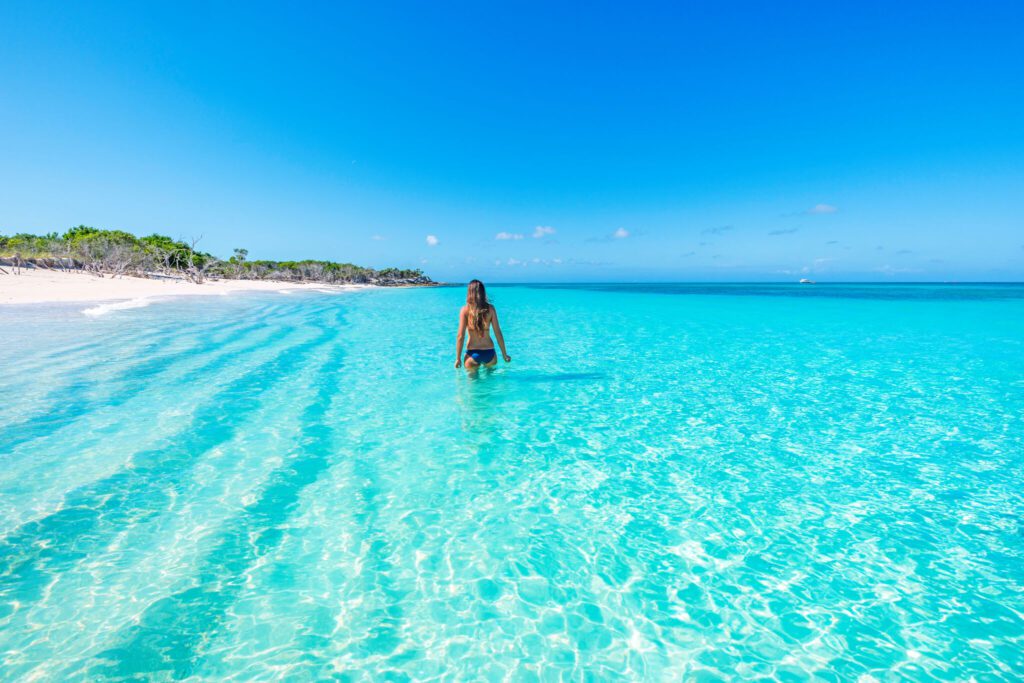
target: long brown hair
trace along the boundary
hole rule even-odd
[[[478,332],[486,332],[488,323],[488,318],[491,306],[487,299],[485,287],[483,283],[479,280],[474,279],[468,284],[467,291],[468,322],[471,329]]]

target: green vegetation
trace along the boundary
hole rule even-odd
[[[418,269],[387,268],[380,271],[351,264],[316,260],[288,261],[248,260],[248,250],[235,248],[233,255],[225,261],[196,249],[197,240],[188,243],[157,234],[141,237],[122,231],[106,230],[81,225],[70,229],[62,235],[51,233],[42,236],[23,233],[7,236],[0,234],[0,272],[8,272],[2,266],[12,267],[16,273],[22,267],[62,270],[84,270],[100,277],[127,275],[146,277],[161,276],[182,277],[197,283],[209,278],[243,279],[335,283],[363,283],[388,285],[433,283]]]

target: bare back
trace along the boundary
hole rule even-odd
[[[468,312],[469,306],[464,306],[459,313],[468,335],[467,349],[493,349],[494,345],[489,332],[494,317],[492,313],[493,308],[488,309],[485,315],[485,324],[483,330],[478,330],[473,328],[470,323]]]
[[[497,362],[495,343],[490,336],[492,331],[502,358],[507,363],[512,361],[506,350],[505,342],[496,308],[487,301],[483,283],[475,279],[469,285],[466,304],[460,310],[458,331],[456,339],[456,355],[455,366],[460,368],[464,363],[467,370],[473,370],[479,367],[493,367]],[[474,327],[473,323],[479,321],[479,327]],[[465,343],[468,331],[468,344]]]

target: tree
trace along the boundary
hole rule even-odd
[[[105,230],[83,225],[69,228],[62,236],[54,232],[40,236],[21,232],[10,236],[0,235],[0,257],[14,266],[16,273],[23,266],[50,268],[81,269],[96,276],[132,274],[147,277],[158,271],[172,277],[184,277],[199,284],[212,275],[230,278],[264,279],[334,283],[340,282],[388,284],[428,284],[432,282],[418,270],[388,268],[378,271],[352,264],[310,259],[299,261],[249,261],[247,249],[236,248],[226,263],[196,248],[201,237],[187,242],[159,234],[153,234],[140,238],[126,231]]]
[[[233,256],[229,258],[229,263],[232,264],[234,276],[240,280],[246,269],[245,267],[248,250],[243,248],[235,248]]]

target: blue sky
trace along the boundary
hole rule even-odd
[[[694,280],[1024,280],[1024,3],[536,3],[191,4],[3,2],[0,13],[0,231],[42,232],[79,224],[201,238],[203,248],[225,257],[238,245],[257,258],[322,258],[378,266],[415,266],[440,279],[501,281]]]

